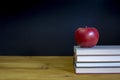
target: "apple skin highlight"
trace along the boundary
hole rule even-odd
[[[89,27],[81,28],[80,27],[76,29],[75,34],[75,39],[77,44],[82,48],[90,48],[96,46],[97,42],[98,44],[99,36],[99,32],[96,28],[92,27]]]

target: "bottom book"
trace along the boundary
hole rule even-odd
[[[76,74],[89,73],[120,73],[120,67],[118,68],[75,68],[75,72]]]

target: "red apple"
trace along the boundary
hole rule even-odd
[[[93,27],[88,27],[82,28],[78,27],[80,28],[76,29],[75,34],[75,39],[77,44],[82,48],[90,48],[96,46],[97,42],[98,44],[99,37],[99,33],[97,29]]]

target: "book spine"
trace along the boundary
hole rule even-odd
[[[120,56],[75,56],[75,61],[78,62],[120,62]]]
[[[84,74],[88,73],[87,74],[94,73],[98,73],[101,74],[99,73],[103,74],[104,72],[104,74],[108,73],[112,73],[112,74],[116,73],[120,73],[120,68],[75,68],[75,73],[78,74],[82,74],[86,73]]]
[[[120,62],[98,62],[100,63],[96,62],[83,62],[85,63],[80,62],[76,62],[75,65],[77,67],[82,68],[86,68],[84,67],[88,68],[95,67],[93,68],[98,67],[102,67],[100,68],[105,67],[117,67],[115,68],[120,67]]]
[[[97,56],[104,55],[119,55],[120,57],[120,50],[87,50],[89,51],[85,50],[87,51],[77,50],[76,49],[75,54],[79,56],[80,55],[99,55]]]

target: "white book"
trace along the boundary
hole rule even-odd
[[[107,46],[109,45],[104,46],[100,45],[102,46],[97,46],[90,48],[80,48],[80,46],[74,46],[74,51],[75,55],[120,55],[120,46],[116,45]]]
[[[120,56],[76,56],[75,59],[76,62],[120,62]]]
[[[120,68],[75,68],[75,73],[78,74],[91,73],[120,73]]]
[[[75,67],[83,68],[87,68],[91,67],[89,68],[94,67],[120,67],[120,62],[102,62],[96,63],[98,62],[88,62],[84,63],[80,62],[82,63],[75,63]]]

